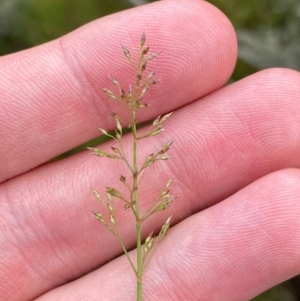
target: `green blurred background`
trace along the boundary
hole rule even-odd
[[[259,70],[270,67],[285,67],[300,70],[300,0],[211,0],[210,2],[221,9],[228,17],[236,28],[239,44],[239,58],[231,80],[236,81]],[[122,10],[155,1],[147,0],[90,0],[86,1],[80,0],[0,0],[0,55],[11,53],[49,41],[67,33],[94,19]],[[299,276],[264,293],[253,300],[258,301],[300,301],[300,280]],[[70,151],[68,155],[85,147],[81,145],[78,149]]]

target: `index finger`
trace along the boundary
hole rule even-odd
[[[234,67],[236,56],[236,40],[234,30],[225,16],[208,3],[199,1],[183,1],[171,0],[151,4],[109,16],[91,23],[59,39],[35,48],[1,58],[0,63],[0,135],[2,139],[2,147],[0,151],[0,182],[15,176],[39,165],[60,154],[98,136],[97,126],[110,130],[113,126],[113,120],[109,119],[107,112],[116,110],[122,114],[122,108],[117,106],[99,91],[99,87],[105,87],[109,84],[107,78],[108,72],[116,77],[120,82],[128,84],[132,74],[120,48],[120,42],[133,52],[138,46],[141,34],[145,29],[147,36],[147,44],[154,50],[164,51],[151,68],[159,68],[158,76],[164,80],[159,87],[151,90],[148,95],[151,105],[140,117],[140,121],[147,120],[165,112],[173,110],[217,89],[227,81]]]

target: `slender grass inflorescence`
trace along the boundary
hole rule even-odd
[[[109,79],[117,89],[117,93],[105,88],[103,90],[109,98],[119,101],[125,105],[128,109],[130,117],[130,124],[127,126],[131,129],[132,139],[132,150],[131,159],[124,153],[122,141],[123,130],[120,117],[117,113],[111,113],[116,122],[116,127],[115,134],[110,134],[103,129],[99,129],[103,135],[107,136],[116,142],[116,146],[111,146],[112,152],[107,152],[98,148],[88,148],[97,156],[120,160],[124,162],[128,168],[133,181],[127,181],[125,175],[120,175],[119,181],[124,185],[129,192],[129,197],[125,197],[116,189],[112,187],[106,187],[106,199],[105,201],[95,189],[93,189],[94,196],[98,199],[102,206],[109,213],[109,219],[106,219],[103,214],[93,211],[95,218],[103,224],[118,240],[128,260],[130,265],[136,276],[137,282],[137,300],[142,301],[142,286],[143,274],[155,252],[158,245],[164,238],[170,226],[172,215],[166,220],[156,238],[152,232],[149,234],[142,245],[142,235],[141,224],[152,215],[169,207],[178,196],[170,195],[170,189],[173,179],[169,180],[154,202],[143,212],[141,211],[139,197],[139,183],[141,174],[150,166],[157,161],[169,160],[171,157],[166,154],[174,140],[168,142],[157,152],[150,154],[142,165],[138,166],[137,160],[138,156],[137,150],[138,146],[138,141],[160,134],[163,130],[163,126],[172,113],[157,117],[148,130],[141,134],[137,134],[137,110],[144,109],[148,106],[144,101],[144,97],[151,86],[161,81],[154,78],[156,71],[153,71],[145,75],[147,64],[158,56],[159,52],[148,54],[150,48],[145,46],[146,36],[144,32],[140,41],[140,45],[138,62],[134,64],[130,53],[127,48],[122,45],[123,52],[126,58],[135,71],[135,86],[129,85],[127,93],[122,87],[120,83],[113,76],[109,75]],[[135,266],[120,235],[119,227],[115,213],[116,199],[124,203],[124,210],[130,210],[134,216],[136,225],[137,262]]]

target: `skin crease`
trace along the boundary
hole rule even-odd
[[[0,135],[2,139],[0,162],[1,169],[0,202],[0,299],[7,300],[135,300],[135,278],[115,238],[91,216],[90,209],[100,209],[89,188],[94,187],[100,190],[117,182],[119,175],[126,174],[126,169],[117,162],[93,157],[84,152],[61,161],[41,165],[53,157],[98,135],[97,127],[112,129],[115,121],[107,116],[109,111],[118,111],[126,121],[126,110],[104,96],[98,89],[109,85],[106,74],[110,73],[126,84],[130,82],[130,69],[120,50],[120,43],[125,44],[134,56],[143,28],[147,35],[147,43],[153,51],[162,50],[161,56],[148,68],[149,72],[158,67],[158,76],[163,82],[149,90],[148,98],[150,107],[139,115],[142,121],[173,110],[177,110],[166,125],[165,133],[152,139],[141,141],[139,148],[141,160],[172,138],[176,140],[169,153],[175,158],[166,164],[156,164],[144,175],[141,190],[142,208],[146,208],[170,177],[174,177],[173,191],[181,196],[168,211],[163,212],[144,225],[145,236],[152,230],[157,230],[169,215],[174,215],[174,225],[158,249],[144,277],[144,300],[248,300],[271,287],[300,273],[300,189],[298,184],[300,179],[300,76],[298,72],[285,69],[273,69],[265,70],[223,88],[233,70],[237,54],[236,36],[231,24],[221,12],[206,2],[191,0],[167,0],[143,6],[95,21],[60,39],[32,49],[3,57],[0,61],[1,90]],[[134,255],[135,240],[133,218],[119,206],[118,216],[125,242]],[[129,144],[129,138],[124,139],[125,146]]]

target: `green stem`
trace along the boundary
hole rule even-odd
[[[133,170],[128,161],[124,153],[122,143],[119,142],[121,141],[118,141],[120,149],[121,154],[120,152],[121,157],[131,172],[133,173]]]
[[[137,274],[136,268],[135,267],[133,263],[122,239],[119,232],[119,228],[116,220],[115,222],[115,231],[112,230],[112,233],[115,235],[119,242],[129,262],[129,263],[135,274]]]
[[[138,186],[138,178],[137,155],[137,146],[136,131],[137,133],[136,126],[136,111],[134,107],[131,112],[132,125],[133,143],[133,196],[135,204],[136,220],[136,228],[137,250],[137,275],[136,273],[137,279],[137,301],[142,301],[142,269],[143,271],[142,262],[142,253],[141,222],[139,216],[139,209]]]
[[[147,257],[143,258],[145,259],[143,262],[143,271],[145,270],[152,258],[156,251],[158,246],[161,241],[161,240],[158,239],[160,238],[155,238],[157,239],[155,246],[150,249],[150,253],[147,254]]]
[[[160,200],[160,198],[158,198],[147,210],[146,212],[141,219],[141,221],[143,221],[147,219],[152,213],[153,215],[153,210],[155,209],[155,205],[157,208],[157,205]]]

